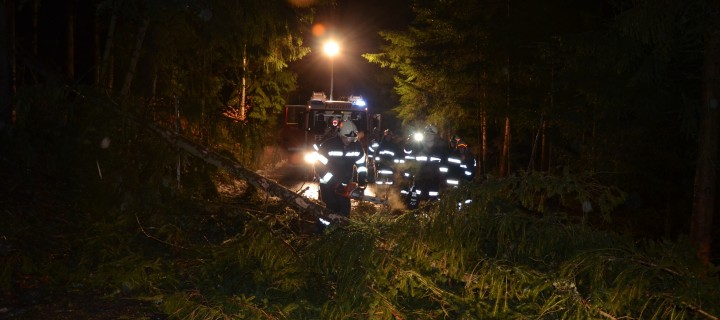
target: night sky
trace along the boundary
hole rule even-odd
[[[380,70],[379,66],[370,63],[360,55],[367,53],[378,53],[382,40],[377,33],[382,30],[396,30],[405,28],[411,20],[410,0],[394,0],[390,1],[372,0],[363,1],[351,0],[339,0],[335,7],[322,7],[318,9],[315,24],[324,26],[325,32],[321,36],[314,35],[308,30],[305,44],[311,47],[311,53],[291,66],[298,74],[298,91],[287,101],[292,104],[304,104],[313,91],[324,91],[329,97],[330,85],[330,60],[322,51],[322,44],[328,38],[333,38],[340,43],[342,53],[334,58],[334,84],[333,95],[336,99],[350,94],[361,95],[372,105],[379,107],[384,104],[379,101],[372,101],[384,97],[381,91],[393,90],[391,86],[379,83],[376,75]]]

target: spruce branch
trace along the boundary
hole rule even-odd
[[[262,223],[263,221],[259,219],[254,215],[253,215],[248,212],[246,212],[248,216],[249,216],[256,221],[262,224],[265,229],[271,234],[273,238],[278,239],[282,242],[285,247],[290,250],[294,256],[298,259],[302,261],[304,260],[302,257],[292,245],[284,239],[283,239],[273,230],[270,227],[267,223]],[[285,227],[286,229],[286,226],[282,226]]]
[[[707,311],[702,309],[698,306],[694,304],[688,302],[682,301],[680,301],[680,303],[694,312],[695,312],[703,316],[708,319],[715,320],[720,320],[720,316],[714,315]],[[672,296],[673,295],[667,294],[669,293],[665,293],[661,295],[667,299],[674,300]]]
[[[624,260],[638,264],[642,266],[656,269],[664,271],[671,274],[675,276],[682,276],[679,272],[664,266],[659,265],[646,260],[642,260],[637,258],[622,258],[616,257],[606,256],[606,261],[611,262],[615,262]]]
[[[577,290],[575,291],[576,297],[587,310],[594,311],[598,313],[604,317],[610,319],[615,320],[619,319],[617,317],[605,311],[598,307],[594,307],[589,301],[589,300],[581,296]]]

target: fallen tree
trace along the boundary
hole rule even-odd
[[[238,162],[223,156],[216,151],[180,135],[148,123],[143,123],[144,127],[156,133],[161,136],[169,143],[173,146],[181,149],[203,160],[208,163],[226,171],[236,178],[246,181],[254,187],[273,196],[277,197],[300,212],[313,215],[324,220],[336,223],[347,223],[348,219],[342,216],[330,212],[326,207],[291,190],[276,182],[246,168]]]

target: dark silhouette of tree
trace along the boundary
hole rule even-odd
[[[3,1],[0,5],[0,127],[3,127],[11,123],[13,110],[11,93],[12,79],[11,67],[13,51],[13,46],[11,40],[11,25],[12,21],[8,18],[14,10],[13,1]]]
[[[717,183],[720,135],[720,113],[717,108],[720,96],[720,25],[717,20],[720,7],[717,2],[710,1],[708,5],[708,12],[715,13],[704,32],[704,56],[702,78],[703,86],[701,103],[698,104],[698,117],[700,122],[698,136],[698,157],[695,174],[694,194],[690,227],[690,239],[697,246],[699,257],[706,263],[710,263],[713,238],[713,221],[716,210],[717,192]]]

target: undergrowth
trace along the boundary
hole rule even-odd
[[[519,173],[508,178],[469,183],[443,197],[441,201],[414,211],[399,212],[364,204],[355,207],[351,224],[331,226],[321,234],[307,232],[314,222],[274,198],[246,187],[233,194],[220,193],[216,185],[234,180],[230,175],[172,148],[147,132],[111,121],[113,130],[96,127],[64,129],[41,138],[10,131],[1,137],[8,151],[2,158],[2,191],[0,197],[4,222],[0,226],[0,289],[6,295],[25,290],[41,290],[51,295],[74,290],[101,290],[108,298],[121,297],[154,302],[158,309],[174,319],[576,319],[600,318],[673,319],[717,319],[720,315],[720,284],[715,267],[700,264],[686,240],[639,240],[623,234],[593,227],[588,221],[592,216],[609,223],[608,214],[623,201],[623,192],[596,182],[592,176],[568,172],[555,176],[539,173]],[[470,197],[474,201],[458,210],[457,202]],[[109,147],[101,142],[109,136]]]

